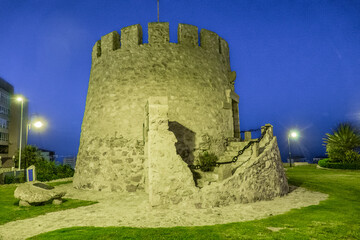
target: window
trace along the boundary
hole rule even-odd
[[[9,109],[5,107],[1,106],[0,107],[0,114],[10,115],[9,114]]]
[[[2,90],[0,92],[0,102],[8,106],[10,103],[10,98],[9,93],[6,92]]]
[[[8,137],[9,137],[8,133],[4,133],[0,132],[0,141],[8,141]]]
[[[6,145],[0,145],[0,154],[7,154],[8,152],[8,148],[10,148]]]
[[[9,121],[6,120],[2,118],[0,118],[0,128],[8,129]]]

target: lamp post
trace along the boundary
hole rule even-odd
[[[26,144],[28,141],[28,137],[29,131],[31,128],[31,126],[33,126],[38,129],[42,128],[44,126],[44,122],[40,120],[35,120],[34,122],[30,122],[27,124],[26,137]]]
[[[18,170],[21,170],[21,161],[22,145],[22,133],[23,117],[23,108],[24,98],[20,96],[19,96],[15,99],[19,102],[21,102],[21,109],[20,126],[20,133],[19,150],[19,165]]]
[[[290,142],[290,138],[295,139],[297,139],[299,135],[297,131],[295,130],[291,130],[288,135],[288,141],[289,153],[289,157],[290,167],[292,167],[291,160],[292,160],[291,157],[291,151]]]

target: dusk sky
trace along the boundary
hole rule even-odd
[[[287,132],[294,127],[299,130],[301,135],[294,147],[294,155],[304,155],[310,159],[315,156],[325,154],[322,137],[340,122],[349,121],[355,124],[360,124],[360,1],[351,0],[325,1],[302,1],[210,0],[160,0],[160,21],[170,22],[170,42],[177,42],[177,24],[184,23],[195,25],[215,32],[229,43],[231,67],[237,74],[235,90],[240,97],[239,110],[241,130],[257,128],[267,123],[274,125],[274,132],[277,137],[284,162],[287,153]],[[13,85],[16,93],[25,95],[29,100],[29,113],[42,116],[48,120],[48,129],[42,133],[29,132],[29,143],[45,149],[53,150],[60,156],[77,154],[91,66],[91,52],[95,42],[108,33],[133,24],[141,24],[144,32],[144,42],[147,42],[147,23],[157,21],[157,7],[156,0],[70,0],[0,0],[0,76]]]

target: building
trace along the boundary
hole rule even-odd
[[[304,156],[295,156],[297,155],[291,157],[292,163],[297,162],[308,162],[307,158]],[[287,159],[288,161],[289,163],[289,158]]]
[[[2,162],[2,167],[5,168],[14,166],[13,156],[17,153],[19,147],[20,137],[21,111],[21,103],[15,100],[14,93],[14,87],[4,79],[0,78],[0,155]],[[26,146],[27,123],[28,121],[28,104],[25,98],[23,103],[22,142],[22,147]]]
[[[76,163],[76,157],[65,157],[63,160],[63,165],[70,165],[71,167],[71,168],[75,169]]]
[[[213,206],[238,202],[249,202],[281,196],[287,193],[288,186],[282,165],[276,138],[273,134],[273,128],[269,123],[260,128],[262,136],[256,140],[247,139],[241,142],[238,105],[239,97],[234,90],[235,72],[231,70],[228,43],[216,33],[202,28],[199,35],[198,27],[186,24],[178,24],[178,42],[169,42],[169,23],[163,22],[148,23],[148,43],[143,43],[142,27],[138,24],[122,28],[120,35],[116,30],[108,34],[95,43],[92,53],[92,64],[85,109],[81,130],[80,143],[73,183],[74,188],[108,191],[130,192],[143,191],[149,193],[150,205],[155,206],[171,203],[176,204],[187,199],[204,199],[194,204]],[[216,155],[221,163],[217,163],[213,178],[200,186],[197,175],[206,174],[199,171],[199,155],[206,152]],[[217,189],[212,188],[211,180],[221,184]]]
[[[44,149],[39,149],[41,155],[44,159],[48,161],[55,162],[56,158],[55,151],[48,150]]]

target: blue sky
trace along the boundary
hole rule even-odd
[[[235,88],[240,97],[239,109],[241,130],[256,128],[267,123],[273,124],[283,158],[287,155],[287,133],[289,129],[296,128],[300,130],[301,138],[293,145],[295,154],[310,157],[323,154],[322,137],[340,122],[347,121],[360,124],[360,1],[343,0],[333,1],[276,1],[264,0],[260,1],[202,0],[160,0],[160,21],[170,22],[170,42],[177,42],[176,31],[178,23],[187,23],[216,32],[229,43],[232,70],[238,72]],[[102,0],[0,0],[0,76],[15,86],[15,93],[24,94],[29,100],[31,114],[38,114],[48,119],[49,127],[45,133],[30,132],[29,143],[44,148],[55,150],[58,155],[77,155],[81,127],[91,66],[91,53],[93,44],[104,35],[115,30],[119,31],[123,27],[138,23],[142,25],[145,40],[147,36],[147,23],[157,21],[156,0],[124,0],[120,1]]]

